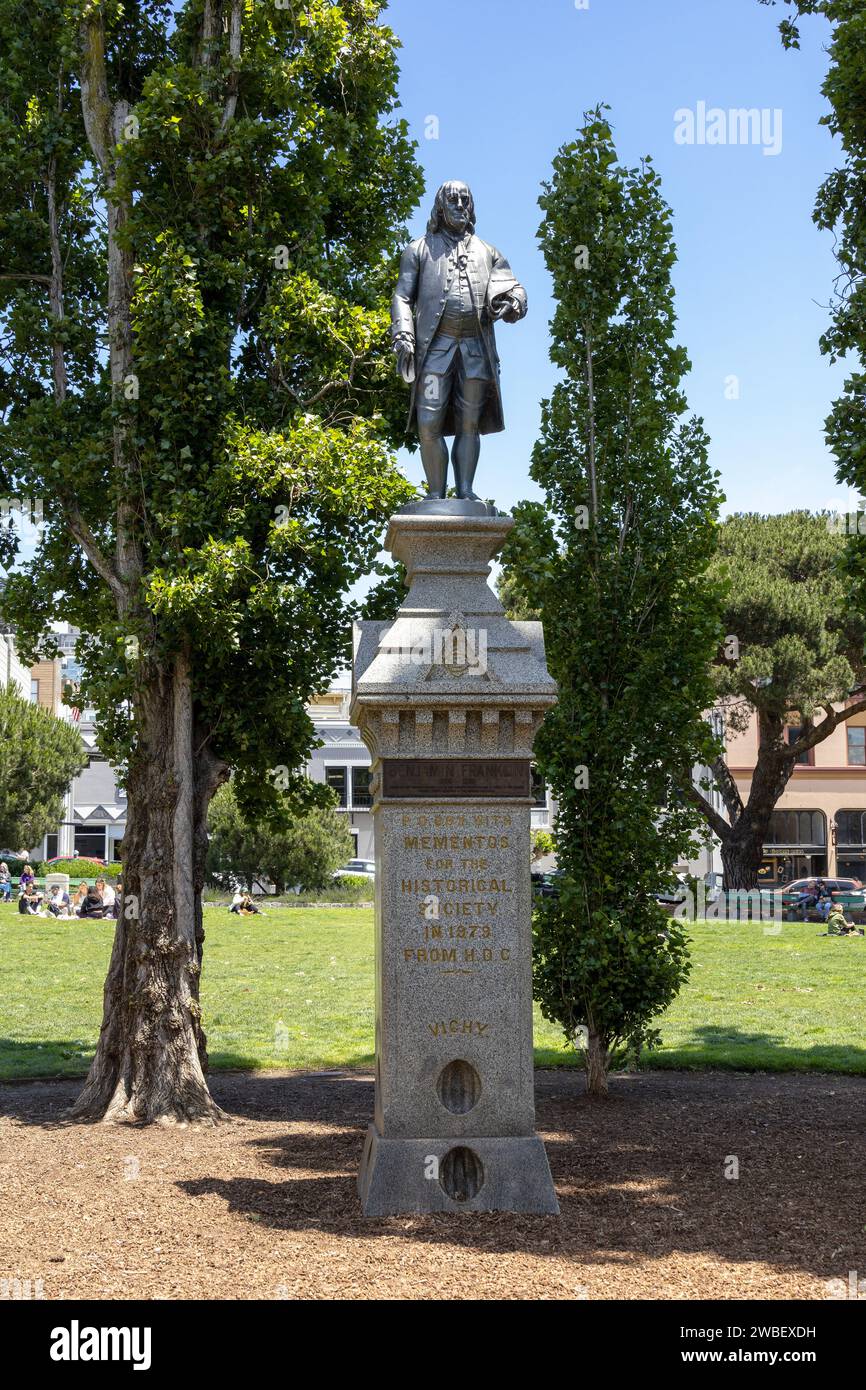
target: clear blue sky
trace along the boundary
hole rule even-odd
[[[475,192],[479,235],[500,247],[529,293],[529,315],[521,324],[499,328],[507,432],[484,439],[477,489],[504,508],[539,493],[528,476],[530,452],[538,430],[539,402],[555,380],[548,358],[549,280],[536,240],[539,187],[559,146],[574,135],[586,107],[609,103],[620,157],[631,164],[651,153],[673,212],[679,260],[674,272],[681,340],[694,364],[686,385],[691,410],[703,416],[712,440],[711,461],[721,474],[727,510],[777,511],[847,505],[849,494],[835,484],[833,461],[823,441],[823,421],[845,375],[817,350],[835,267],[830,236],[816,230],[810,217],[817,185],[838,160],[838,149],[818,120],[827,107],[819,91],[826,67],[827,22],[805,19],[801,52],[783,51],[776,26],[787,6],[764,7],[755,0],[589,0],[588,10],[565,0],[392,0],[386,18],[401,40],[401,101],[427,177],[427,192],[412,225],[412,235],[422,234],[434,191],[447,178],[464,178]],[[708,107],[781,109],[783,147],[774,157],[751,145],[676,144],[674,112],[702,102]],[[422,481],[420,459],[405,452],[401,459],[412,481]],[[725,399],[725,380],[739,377],[739,400]],[[430,115],[439,118],[439,139],[425,138]]]

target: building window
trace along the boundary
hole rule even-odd
[[[58,835],[55,833],[46,835],[46,849],[45,856],[48,860],[56,858],[58,853]]]
[[[787,741],[789,746],[793,745],[806,731],[805,726],[789,726],[786,731],[787,735]],[[808,749],[797,758],[795,765],[814,766],[814,749]]]
[[[866,880],[866,810],[858,809],[844,809],[837,812],[836,818],[837,858],[837,872],[840,877],[851,877],[862,882]]]
[[[837,811],[836,821],[837,835],[837,843],[839,847],[862,849],[866,848],[866,811],[855,809]]]
[[[348,805],[348,785],[347,770],[346,766],[340,767],[332,766],[326,768],[325,773],[326,784],[337,793],[339,808],[346,809]]]
[[[545,780],[538,770],[533,766],[531,770],[531,793],[533,806],[542,808],[546,808],[547,804],[547,790]]]
[[[766,842],[767,847],[775,846],[787,848],[823,848],[826,844],[825,818],[821,811],[776,810],[772,814]]]
[[[39,680],[36,678],[31,678],[30,691],[30,703],[38,703],[39,699]]]
[[[74,849],[78,856],[105,859],[105,826],[74,826]]]
[[[352,807],[358,809],[366,809],[372,805],[372,797],[370,791],[370,768],[365,766],[357,766],[352,768]]]
[[[847,731],[848,763],[861,766],[866,765],[866,726],[848,726]]]

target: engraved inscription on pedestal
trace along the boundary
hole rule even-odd
[[[453,802],[430,809],[382,804],[376,822],[381,846],[381,927],[382,1006],[392,1025],[393,1050],[389,1065],[383,1070],[376,1113],[387,1132],[397,1134],[492,1134],[531,1133],[533,1123],[530,997],[521,984],[530,938],[529,856],[521,851],[528,836],[529,812],[527,805],[477,806]],[[470,1110],[444,1106],[438,1077],[450,1062],[466,1063],[478,1077],[476,1100]]]

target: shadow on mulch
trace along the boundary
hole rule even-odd
[[[265,1228],[287,1232],[315,1231],[357,1242],[371,1238],[493,1254],[570,1257],[585,1264],[628,1266],[653,1260],[676,1265],[676,1257],[694,1255],[740,1267],[751,1262],[787,1274],[800,1270],[826,1280],[850,1269],[866,1270],[866,1144],[866,1078],[833,1074],[650,1071],[611,1077],[611,1098],[602,1104],[586,1099],[582,1074],[563,1069],[537,1072],[537,1127],[546,1144],[561,1206],[561,1218],[510,1214],[416,1215],[366,1221],[360,1214],[355,1183],[366,1129],[373,1112],[372,1078],[343,1070],[301,1074],[211,1073],[210,1084],[217,1103],[240,1120],[270,1123],[271,1131],[251,1138],[236,1130],[235,1142],[257,1155],[259,1173],[250,1177],[220,1170],[221,1128],[202,1135],[205,1176],[173,1182],[176,1191],[191,1201],[210,1193],[222,1199],[227,1210]],[[0,1106],[20,1124],[51,1129],[66,1124],[64,1113],[80,1090],[80,1080],[0,1087]],[[763,1282],[761,1296],[774,1296]]]
[[[342,1073],[287,1077],[211,1078],[222,1106],[246,1116],[280,1115],[303,1127],[280,1138],[251,1141],[274,1168],[299,1172],[289,1182],[214,1178],[179,1185],[192,1196],[216,1192],[235,1211],[279,1230],[321,1229],[360,1239],[376,1233],[436,1244],[544,1255],[575,1255],[594,1263],[695,1252],[735,1263],[761,1261],[783,1269],[798,1268],[823,1277],[836,1277],[840,1268],[866,1268],[866,1196],[863,1171],[866,1089],[863,1079],[820,1075],[650,1072],[612,1078],[609,1102],[588,1101],[581,1076],[560,1072],[537,1073],[537,1124],[546,1144],[561,1206],[561,1218],[487,1214],[411,1216],[366,1222],[359,1214],[355,1178],[373,1102],[373,1081]]]

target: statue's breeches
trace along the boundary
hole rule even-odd
[[[440,332],[434,338],[426,355],[420,374],[420,386],[419,395],[423,395],[427,375],[445,376],[460,366],[464,375],[470,379],[493,380],[493,375],[482,338],[478,335],[459,338]]]
[[[419,433],[432,435],[465,433],[478,430],[482,411],[494,379],[481,336],[457,339],[441,333],[436,335],[427,354],[418,383],[416,406]]]

